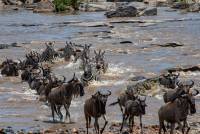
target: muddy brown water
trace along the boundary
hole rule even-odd
[[[74,99],[70,108],[72,119],[76,124],[66,124],[66,127],[85,127],[85,122],[83,112],[83,106],[85,99],[97,90],[103,88],[111,89],[112,93],[108,100],[108,104],[115,101],[121,90],[123,90],[128,82],[128,78],[133,76],[142,75],[148,77],[157,75],[166,68],[182,65],[195,65],[199,64],[200,36],[200,14],[194,13],[182,14],[178,11],[172,12],[168,12],[169,8],[159,8],[158,12],[158,16],[134,18],[123,18],[127,21],[134,20],[135,23],[118,23],[122,19],[105,19],[104,12],[92,13],[78,13],[74,15],[40,14],[33,14],[32,12],[24,10],[14,11],[0,11],[0,37],[1,43],[8,43],[17,42],[23,47],[0,50],[0,56],[1,62],[6,57],[14,59],[23,58],[25,53],[31,50],[41,51],[45,48],[44,41],[56,41],[55,48],[63,47],[66,40],[82,44],[87,43],[93,44],[92,49],[102,49],[106,51],[106,59],[109,64],[109,69],[100,82],[92,82],[90,86],[85,89],[86,93],[84,97]],[[27,83],[22,83],[19,77],[13,77],[7,78],[1,75],[0,80],[0,128],[10,126],[17,130],[23,129],[28,130],[44,129],[58,125],[51,122],[51,113],[49,108],[43,103],[37,100],[38,96],[34,92],[29,89]],[[163,101],[157,98],[152,97],[148,97],[147,102],[147,113],[144,117],[143,121],[145,125],[154,124],[158,124],[157,112]],[[70,80],[74,71],[79,77],[82,72],[78,68],[78,64],[67,63],[62,61],[57,61],[53,66],[53,71],[59,75],[64,75]],[[109,122],[121,122],[121,114],[118,106],[107,107],[107,114]],[[168,42],[176,42],[185,44],[181,47],[171,48],[166,48],[151,46],[150,44],[160,43],[163,44]],[[194,79],[198,86],[200,76],[200,72],[189,72],[187,73],[181,73],[181,78],[186,79]],[[197,113],[193,116],[189,118],[191,122],[200,122],[200,100],[197,96]],[[120,44],[121,41],[130,41],[133,43]],[[96,22],[103,25],[99,26],[95,26]],[[137,23],[140,20],[146,23]]]

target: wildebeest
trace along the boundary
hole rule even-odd
[[[184,84],[184,83],[179,81],[176,85],[178,86],[176,89],[170,90],[164,93],[163,98],[165,103],[170,102],[171,100],[171,102],[175,100],[177,98],[184,94],[189,94],[190,89],[194,86],[194,81],[191,80],[191,82],[187,84],[188,83]]]
[[[138,98],[133,101],[134,100],[128,100],[125,104],[125,112],[123,114],[123,119],[120,131],[122,131],[125,120],[127,120],[129,117],[129,123],[130,133],[132,133],[132,129],[134,124],[134,116],[138,116],[140,117],[140,121],[141,133],[143,133],[142,124],[142,115],[146,114],[145,113],[145,107],[147,106],[145,102],[146,100],[146,96],[145,99],[142,99],[139,95]]]
[[[64,77],[66,76],[63,76],[63,80],[58,79],[57,77],[51,74],[52,75],[48,75],[48,77],[44,77],[44,79],[42,79],[42,83],[38,90],[38,94],[42,97],[45,97],[45,101],[47,99],[48,95],[51,91],[52,88],[55,88],[60,86],[64,83],[65,83],[66,78]]]
[[[107,90],[107,93],[102,93],[104,92],[99,91],[90,98],[85,101],[84,107],[84,111],[86,122],[87,134],[88,134],[88,129],[90,125],[91,121],[91,117],[93,117],[95,120],[94,125],[96,133],[99,134],[99,133],[100,132],[100,134],[102,134],[108,122],[106,118],[106,104],[108,96],[111,95],[111,92]],[[102,115],[105,122],[105,123],[101,131],[99,131],[98,117],[99,119]]]
[[[178,124],[181,128],[182,129],[182,133],[184,134],[186,125],[188,128],[186,132],[187,133],[189,132],[190,128],[191,127],[187,126],[187,117],[190,111],[191,114],[194,114],[196,111],[195,105],[195,101],[194,96],[200,93],[198,92],[200,91],[194,90],[197,92],[194,94],[190,92],[188,95],[187,93],[182,95],[174,100],[173,102],[166,103],[165,105],[161,106],[161,107],[158,112],[160,128],[159,129],[159,134],[161,134],[162,128],[165,134],[166,130],[166,127],[165,129],[164,121],[171,123],[171,129],[170,134],[173,134],[173,131],[175,127],[175,123],[179,123]],[[181,122],[183,121],[184,125],[182,126]]]
[[[11,76],[18,76],[19,75],[18,70],[18,63],[13,61],[14,60],[9,59],[6,59],[1,65],[1,73],[2,75]]]
[[[138,95],[137,91],[134,89],[129,85],[128,84],[127,88],[128,89],[120,93],[119,97],[118,97],[116,102],[111,103],[109,106],[113,106],[117,104],[119,104],[120,109],[123,115],[124,112],[124,109],[123,108],[125,107],[125,103],[129,100],[133,100],[134,101]]]
[[[18,67],[20,70],[24,70],[28,67],[29,69],[30,65],[33,69],[37,69],[39,65],[40,59],[40,54],[35,51],[32,51],[24,56],[27,58],[23,60],[23,61],[19,59],[18,58],[19,62]]]
[[[167,74],[164,74],[159,77],[159,84],[164,86],[165,87],[169,88],[174,89],[176,88],[176,84],[178,80],[178,78],[180,74],[167,73],[169,74],[165,75]]]
[[[84,94],[84,88],[82,84],[74,74],[73,78],[65,84],[62,85],[56,88],[53,88],[49,94],[48,95],[47,99],[51,106],[53,121],[55,121],[54,116],[54,112],[58,113],[58,115],[60,118],[61,121],[63,118],[63,116],[60,110],[63,105],[66,111],[66,119],[68,116],[70,121],[70,117],[69,108],[71,104],[73,97],[77,97],[78,95],[83,96]]]

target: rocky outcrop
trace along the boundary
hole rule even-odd
[[[53,3],[49,0],[45,0],[45,1],[38,2],[33,10],[33,12],[40,13],[49,12],[53,12],[55,8]]]
[[[145,9],[139,13],[139,16],[152,16],[157,15],[157,8],[155,7],[149,7]]]
[[[118,17],[136,17],[137,15],[137,9],[133,6],[120,6],[122,7],[118,7],[115,11],[109,11],[105,13],[105,14],[107,18]]]

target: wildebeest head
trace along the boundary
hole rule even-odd
[[[18,63],[13,61],[14,60],[6,59],[7,60],[2,63],[2,67],[1,74],[9,76],[18,76],[19,75],[18,72]]]
[[[147,113],[146,112],[145,108],[146,109],[145,107],[147,106],[146,103],[146,95],[145,97],[141,96],[138,96],[137,100],[139,101],[139,108],[141,113],[143,114]]]
[[[176,84],[178,80],[178,78],[180,74],[174,74],[170,73],[166,75],[165,74],[160,77],[159,80],[160,84],[166,86],[164,87],[175,89],[176,88]]]
[[[69,81],[68,82],[69,84],[73,84],[74,92],[74,93],[77,97],[78,95],[83,96],[85,94],[84,90],[84,86],[83,85],[80,81],[77,77],[76,77],[75,72],[73,78]]]
[[[92,97],[96,98],[101,101],[104,106],[106,105],[108,97],[109,96],[111,95],[111,91],[107,90],[99,90],[101,91],[97,91]]]
[[[177,84],[178,88],[182,89],[184,92],[189,94],[190,90],[194,85],[194,81],[192,80],[184,82],[182,82],[178,81],[180,82],[177,82]]]

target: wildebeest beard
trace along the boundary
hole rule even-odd
[[[97,109],[96,109],[99,113],[104,114],[106,114],[105,105],[107,104],[105,103],[101,100],[102,99],[96,98],[96,104],[97,108],[96,106]]]

